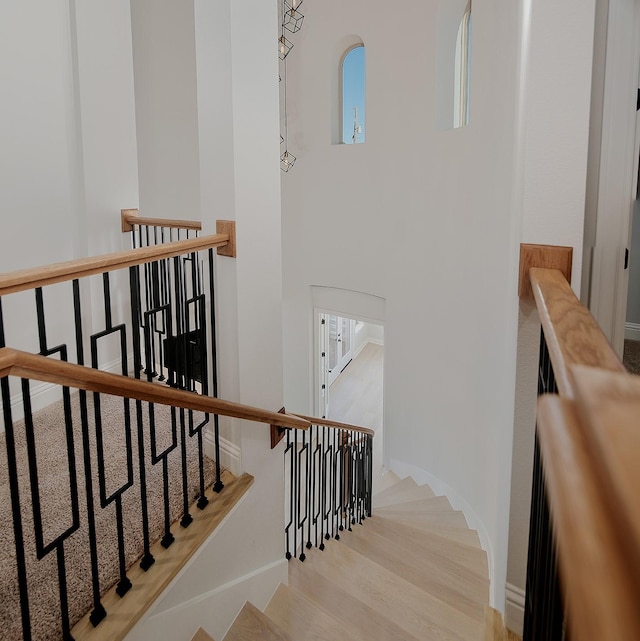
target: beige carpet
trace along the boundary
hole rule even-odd
[[[61,636],[56,551],[38,562],[36,554],[24,423],[15,425],[19,477],[33,635],[38,641],[60,640]],[[34,421],[45,543],[66,529],[71,523],[70,498],[62,400],[34,415]],[[65,543],[71,625],[93,606],[81,438],[79,399],[76,393],[72,398],[81,528]],[[0,437],[0,616],[2,641],[22,640],[22,633],[7,466],[5,437],[3,433]],[[93,403],[89,394],[89,413],[100,578],[102,593],[119,581],[119,573],[115,510],[114,504],[100,510]],[[108,494],[126,481],[124,413],[122,399],[102,395],[101,400],[105,446],[105,462]],[[131,404],[134,463],[134,486],[127,490],[123,499],[127,566],[131,566],[143,553],[139,481],[137,469],[137,448],[135,405]],[[164,532],[162,464],[147,468],[147,480],[151,535],[152,542],[161,538]],[[180,452],[180,446],[169,455],[171,522],[182,515],[182,490]],[[199,476],[197,462],[197,437],[188,439],[189,494],[192,500],[199,495]],[[171,437],[170,407],[156,406],[156,424],[159,452],[166,447]],[[214,477],[213,462],[206,458],[206,481],[209,486]],[[145,448],[149,459],[149,437],[145,436]],[[148,422],[148,412],[145,405],[144,417]]]
[[[640,375],[640,341],[624,340],[624,346],[623,363],[629,372],[636,375]]]

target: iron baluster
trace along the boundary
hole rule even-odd
[[[218,397],[217,356],[216,321],[215,300],[214,259],[213,248],[208,250],[209,279],[210,311],[211,343],[211,366],[212,394],[214,398]],[[216,479],[213,488],[214,492],[220,492],[224,486],[221,480],[220,456],[219,418],[216,413],[214,416],[214,438],[216,475]]]

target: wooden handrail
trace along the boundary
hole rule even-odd
[[[294,414],[304,420],[308,421],[314,425],[332,428],[348,430],[361,433],[372,436],[375,436],[375,431],[369,428],[354,425],[346,423],[338,422],[325,419],[320,419],[316,417],[307,416],[300,414]]]
[[[208,249],[225,246],[229,241],[229,234],[216,234],[188,240],[178,241],[103,255],[97,257],[78,259],[36,268],[31,268],[0,274],[0,296],[93,275],[130,267],[150,262]]]
[[[3,376],[10,375],[111,395],[132,398],[141,401],[191,409],[203,412],[227,416],[297,429],[308,429],[310,422],[299,417],[274,412],[176,389],[83,366],[65,362],[8,348],[0,348],[0,372]]]
[[[640,611],[638,604],[640,573],[636,560],[640,546],[640,540],[631,531],[620,526],[618,517],[623,511],[611,495],[599,473],[600,469],[584,430],[584,424],[574,402],[547,394],[538,401],[538,430],[550,511],[553,521],[566,613],[572,638],[588,641],[599,641],[603,639],[640,639]],[[631,376],[606,374],[610,377],[631,379]],[[636,497],[633,513],[637,514],[640,506]],[[637,414],[626,417],[634,419],[637,428]]]
[[[139,217],[138,213],[138,209],[123,209],[121,212],[121,223],[122,233],[132,232],[135,225],[142,225],[164,227],[177,229],[194,230],[200,231],[202,227],[201,221],[173,219]]]
[[[578,300],[564,276],[558,269],[531,268],[529,272],[532,287],[559,391],[562,396],[572,398],[574,394],[574,386],[571,375],[571,367],[575,365],[586,365],[623,373],[625,369],[590,312]]]

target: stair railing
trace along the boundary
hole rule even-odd
[[[188,220],[140,217],[138,209],[121,209],[121,228],[123,233],[131,233],[131,241],[132,249],[157,245],[187,239],[200,237],[202,226],[201,221]]]
[[[82,485],[86,493],[88,534],[92,573],[93,610],[90,619],[95,627],[108,615],[101,602],[101,593],[110,586],[101,585],[95,523],[99,511],[116,506],[120,572],[120,579],[115,592],[123,598],[133,586],[127,576],[125,528],[122,521],[122,496],[132,486],[134,445],[142,452],[138,473],[141,479],[153,458],[144,452],[142,443],[148,444],[147,435],[132,429],[130,403],[135,401],[139,419],[144,405],[146,411],[160,404],[172,407],[174,443],[176,439],[176,416],[195,411],[256,421],[289,429],[308,429],[309,422],[301,418],[267,411],[164,386],[67,362],[3,347],[0,351],[0,375],[15,548],[15,554],[21,611],[23,640],[33,640],[29,580],[25,551],[26,541],[34,539],[39,561],[53,553],[57,559],[61,636],[66,641],[72,640],[71,628],[82,613],[71,615],[69,609],[66,546],[72,544],[81,527],[78,499]],[[54,538],[46,539],[48,530],[41,510],[47,499],[47,488],[41,487],[38,480],[44,472],[38,451],[38,426],[31,408],[30,384],[33,380],[62,386],[64,398],[64,431],[66,442],[66,461],[55,461],[69,481],[69,526]],[[110,488],[111,496],[105,496],[104,453],[101,449],[99,412],[95,416],[95,423],[89,419],[86,404],[88,392],[93,392],[97,408],[102,394],[116,396],[123,400],[126,427],[127,461],[126,480],[120,488]],[[23,524],[24,494],[30,489],[20,477],[16,447],[16,436],[27,442],[31,503],[33,512],[34,532],[27,532]],[[15,377],[19,378],[24,396],[24,435],[17,434],[13,418],[9,381]],[[81,414],[81,432],[71,409],[71,390],[79,390]],[[76,442],[79,431],[85,471],[84,479],[79,479],[76,470]],[[149,541],[145,539],[145,553],[139,565],[146,571],[151,570],[155,560],[149,551]],[[91,465],[98,458],[99,496],[95,496]],[[169,522],[162,543],[163,547],[169,547],[173,540]],[[141,511],[143,526],[148,536],[148,518],[143,497]],[[201,492],[197,507],[205,510],[208,501]],[[90,428],[95,429],[96,443],[89,433]],[[91,447],[97,447],[97,456],[91,456]],[[183,515],[182,526],[188,527]]]
[[[170,442],[161,446],[154,402],[136,400],[132,408],[126,395],[122,395],[127,447],[127,472],[119,487],[108,492],[101,483],[94,487],[89,444],[94,437],[101,445],[103,417],[100,394],[93,394],[93,419],[86,392],[79,386],[83,451],[82,458],[87,473],[83,485],[89,507],[96,495],[103,505],[114,505],[118,516],[123,498],[131,494],[133,472],[139,477],[142,533],[144,548],[141,565],[145,568],[151,567],[149,509],[147,502],[147,472],[149,463],[162,471],[164,493],[165,546],[174,540],[170,531],[168,488],[169,460],[178,459],[182,478],[182,526],[188,526],[191,520],[186,449],[195,443],[200,492],[200,507],[205,507],[205,434],[212,437],[215,463],[213,490],[222,490],[217,412],[212,436],[208,428],[211,413],[196,414],[195,392],[204,396],[216,395],[215,307],[214,302],[214,249],[227,247],[232,240],[228,234],[217,234],[0,275],[0,349],[10,344],[51,359],[55,363],[73,363],[115,371],[127,378],[129,386],[142,378],[158,387],[158,403],[173,391],[185,390],[191,393],[192,404],[172,412]],[[12,414],[31,420],[34,396],[27,380],[19,388],[5,377],[0,386],[9,459],[11,455]],[[95,514],[88,510],[93,590],[93,624],[98,623],[105,614],[100,602],[100,586],[95,537]],[[62,388],[69,454],[66,463],[72,478],[75,470],[70,422],[70,391]],[[74,512],[71,530],[47,545],[40,541],[39,555],[62,549],[65,538],[78,528]],[[17,484],[11,494],[14,516],[20,521]],[[129,590],[124,564],[121,557],[121,593]],[[37,468],[32,466],[32,486],[37,487]],[[18,478],[9,462],[11,483]],[[74,496],[78,486],[73,480],[70,493]],[[104,467],[99,452],[98,467]],[[30,335],[21,328],[33,328]],[[120,551],[125,548],[120,535]]]
[[[325,549],[325,541],[333,538],[339,541],[342,531],[352,531],[352,525],[359,524],[367,517],[371,516],[372,504],[373,430],[349,424],[299,415],[312,424],[309,430],[299,434],[297,430],[286,430],[286,445],[284,450],[286,485],[285,546],[287,559],[296,558],[303,562],[306,557],[305,550],[315,546],[321,550]]]
[[[589,311],[578,301],[564,275],[558,270],[535,267],[528,272],[541,322],[538,392],[540,397],[534,447],[534,459],[523,641],[560,641],[565,638],[594,641],[606,638],[640,638],[640,502],[637,491],[639,479],[640,378],[628,374]]]

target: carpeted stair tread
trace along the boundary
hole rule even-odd
[[[369,641],[373,639],[377,641],[422,641],[410,634],[396,623],[383,615],[376,609],[357,598],[358,591],[354,591],[334,582],[329,578],[316,571],[306,563],[291,561],[289,565],[289,588],[300,593],[337,620],[343,631],[345,641]],[[319,551],[311,550],[310,555],[316,556]],[[333,545],[335,541],[328,542]]]
[[[199,628],[198,630],[192,639],[192,641],[214,641],[214,640],[203,628]]]
[[[407,633],[421,639],[427,639],[431,641],[457,639],[472,641],[478,641],[478,629],[484,627],[475,620],[431,594],[422,590],[399,575],[341,543],[332,541],[322,552],[314,550],[308,555],[304,565],[316,571],[355,596],[359,600],[395,623]]]
[[[291,641],[289,635],[283,630],[278,625],[249,602],[247,602],[239,613],[231,627],[225,636],[223,641]]]
[[[468,529],[468,527],[460,522],[459,517],[454,516],[455,522],[449,523],[444,519],[433,518],[442,515],[429,515],[407,516],[394,514],[388,515],[378,511],[375,514],[377,518],[389,520],[413,527],[419,530],[436,534],[442,537],[450,539],[469,546],[480,548],[480,542],[476,531]]]
[[[444,563],[445,559],[432,555],[426,555],[421,551],[416,551],[399,544],[390,545],[389,539],[376,533],[367,527],[369,523],[369,519],[360,527],[354,528],[350,534],[341,538],[341,543],[399,575],[419,588],[433,595],[481,623],[484,621],[484,608],[488,600],[488,582],[452,562]]]
[[[122,599],[117,595],[114,586],[103,597],[102,602],[108,614],[98,627],[94,627],[90,622],[88,613],[72,628],[72,634],[75,639],[86,641],[110,641],[124,638],[148,608],[152,606],[158,597],[248,490],[254,481],[252,475],[244,474],[236,479],[228,472],[223,478],[228,482],[223,491],[218,494],[208,490],[206,495],[210,502],[204,510],[199,510],[195,503],[190,510],[194,520],[188,528],[172,527],[176,541],[166,550],[159,541],[151,547],[151,551],[157,562],[146,572],[137,564],[130,568],[128,576],[134,586]]]
[[[480,580],[488,583],[488,569],[486,552],[478,547],[452,540],[434,533],[425,531],[402,523],[374,515],[365,521],[365,526],[368,533],[374,533],[386,538],[390,544],[408,548],[419,554],[424,558],[433,557],[433,562],[464,578],[467,573]]]
[[[380,506],[376,506],[376,511],[382,510],[386,513],[406,513],[404,512],[424,513],[455,512],[446,496],[431,496],[433,497],[424,498],[403,502]]]
[[[343,629],[335,619],[325,612],[312,601],[306,598],[302,592],[291,589],[281,583],[265,610],[265,614],[290,636],[292,641],[341,641],[345,638]]]

